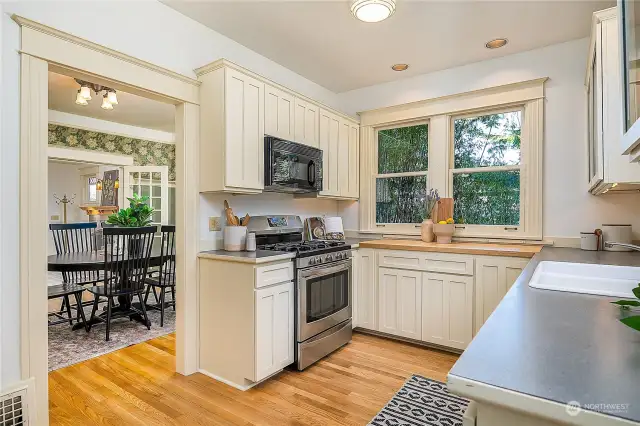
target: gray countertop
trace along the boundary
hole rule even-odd
[[[610,415],[640,422],[640,403],[637,396],[640,385],[640,333],[625,326],[618,321],[622,314],[620,309],[610,303],[614,298],[529,288],[528,283],[538,263],[544,260],[571,262],[640,266],[640,253],[590,252],[579,250],[546,247],[534,257],[451,370],[450,375],[561,403],[576,401],[583,404],[629,404],[627,408],[618,412],[603,412]]]
[[[295,257],[295,253],[287,252],[260,250],[253,252],[239,251],[241,252],[233,252],[222,250],[212,250],[210,251],[204,251],[199,253],[197,257],[201,258],[237,262],[258,264],[291,259]]]

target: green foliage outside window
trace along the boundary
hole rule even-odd
[[[454,174],[453,184],[454,218],[457,223],[488,225],[520,225],[520,170],[482,171],[487,167],[516,166],[520,164],[521,130],[521,110],[454,120],[454,169],[476,169]],[[424,124],[378,131],[378,174],[426,172],[417,176],[377,177],[376,182],[376,223],[420,223],[426,216],[426,205],[428,157],[428,125]]]

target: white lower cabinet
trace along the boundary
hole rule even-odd
[[[476,295],[475,306],[475,321],[474,334],[478,332],[481,327],[491,314],[514,283],[529,261],[528,259],[504,257],[484,256],[477,256],[475,262]]]
[[[421,340],[431,343],[463,350],[471,341],[473,328],[472,316],[473,308],[473,277],[434,273],[423,273],[422,284],[422,333]]]
[[[414,339],[421,339],[422,333],[421,314],[422,272],[413,271],[379,268],[379,318],[378,331]]]
[[[375,253],[373,249],[357,249],[356,272],[354,275],[355,297],[356,303],[353,317],[354,316],[358,327],[371,330],[377,330],[377,314],[378,310],[377,299],[377,273]]]
[[[280,370],[294,362],[293,344],[294,336],[294,313],[292,308],[294,304],[294,286],[292,282],[255,290],[256,332],[256,374],[255,381],[259,381]]]

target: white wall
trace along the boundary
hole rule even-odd
[[[19,285],[17,249],[19,244],[19,212],[18,208],[19,148],[19,28],[9,17],[14,13],[194,78],[193,69],[223,57],[250,69],[274,81],[333,107],[338,106],[337,97],[330,91],[186,17],[157,1],[91,1],[87,7],[79,7],[78,1],[24,1],[1,3],[0,23],[2,46],[2,94],[0,107],[2,115],[0,154],[0,188],[3,201],[0,205],[0,214],[3,226],[0,230],[0,316],[0,357],[2,365],[0,371],[0,390],[20,379],[19,342]],[[318,213],[326,209],[333,211],[332,202],[320,202],[317,207]],[[105,31],[103,23],[110,23],[114,28]],[[316,207],[305,207],[303,211],[316,210]],[[291,203],[292,208],[299,203]]]
[[[291,214],[300,215],[303,219],[313,216],[335,216],[338,212],[337,201],[322,199],[296,198],[288,194],[265,193],[257,195],[247,195],[201,194],[200,198],[201,234],[201,240],[212,240],[214,236],[209,232],[208,223],[209,216],[222,217],[224,209],[223,203],[226,199],[236,215],[242,217],[247,213],[252,216],[261,215],[280,215]]]
[[[78,207],[82,204],[83,196],[83,186],[80,178],[81,174],[78,168],[87,167],[90,165],[83,165],[48,161],[48,199],[47,197],[49,223],[63,223],[63,204],[57,204],[54,194],[61,198],[66,194],[69,199],[76,195],[73,204],[67,204],[67,223],[82,222],[88,222],[88,215]],[[55,248],[51,234],[49,232],[48,239],[48,254],[55,254]],[[51,220],[54,215],[59,215],[59,221]]]
[[[544,48],[398,81],[346,92],[339,95],[342,109],[350,113],[474,90],[542,77],[549,77],[545,87],[545,108],[543,197],[543,231],[545,238],[564,237],[579,237],[579,232],[592,230],[604,223],[629,223],[633,225],[635,237],[640,238],[640,194],[592,196],[585,190],[587,181],[585,98],[583,82],[587,59],[588,39],[581,39]],[[345,214],[345,229],[358,229],[357,203],[341,204],[341,214]]]

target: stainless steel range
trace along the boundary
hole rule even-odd
[[[255,232],[258,248],[264,250],[295,252],[296,316],[296,366],[300,371],[352,340],[352,270],[351,247],[344,242],[334,241],[303,241],[303,224],[299,216],[257,216],[250,219],[249,232]]]

